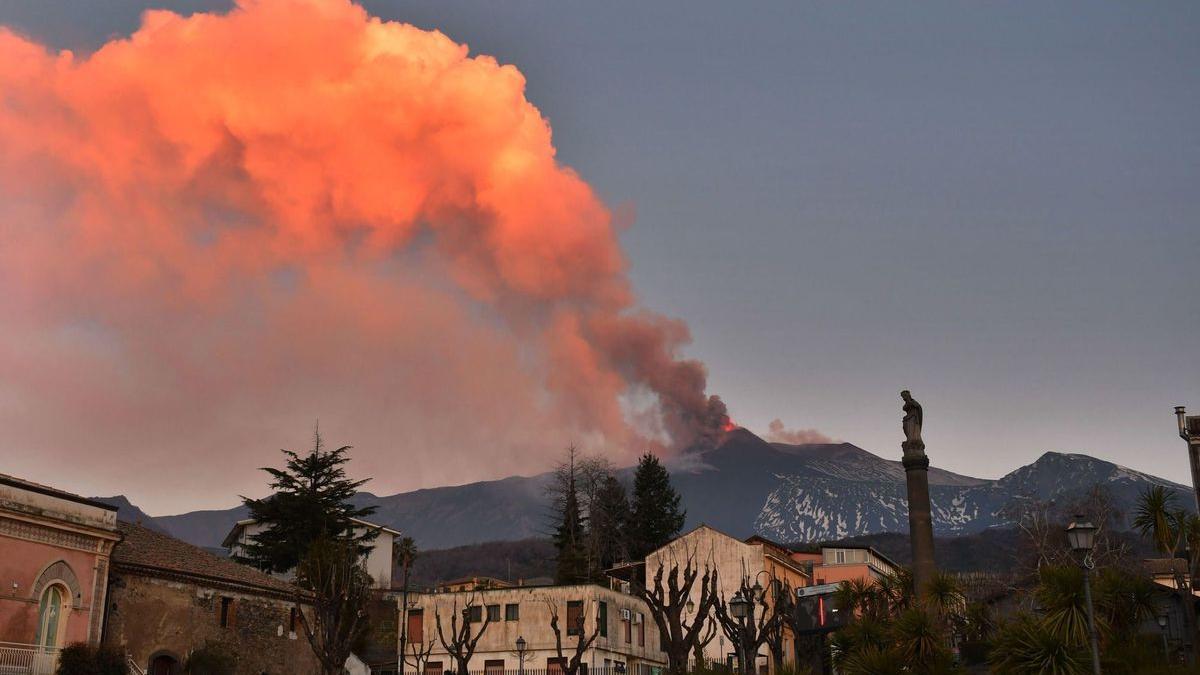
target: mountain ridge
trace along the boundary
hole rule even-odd
[[[715,448],[670,459],[666,462],[687,513],[687,528],[702,522],[739,536],[758,534],[784,542],[826,541],[854,536],[907,531],[907,504],[903,469],[898,461],[885,459],[850,443],[795,445],[768,442],[740,427],[728,433]],[[935,531],[940,536],[955,536],[1013,524],[1013,514],[1032,500],[1059,501],[1079,498],[1096,485],[1107,486],[1119,509],[1129,511],[1142,488],[1161,484],[1180,495],[1182,505],[1191,508],[1190,490],[1180,484],[1086,455],[1051,451],[997,479],[981,479],[931,467],[929,472]],[[381,497],[363,491],[353,502],[378,506],[373,520],[410,534],[422,548],[446,548],[495,540],[519,540],[546,534],[548,522],[545,490],[553,474],[549,472],[532,476],[515,476],[460,485],[425,488]],[[198,546],[217,546],[236,520],[246,517],[245,506],[156,517],[136,516]],[[136,507],[126,499],[118,506],[133,514]],[[623,468],[618,474],[625,479],[631,470]],[[124,497],[97,498],[111,503]]]

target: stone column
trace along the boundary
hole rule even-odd
[[[924,443],[918,440],[903,443],[903,464],[906,474],[910,539],[912,554],[912,565],[916,594],[918,598],[923,598],[935,572],[933,531],[928,476],[929,461],[924,452]]]

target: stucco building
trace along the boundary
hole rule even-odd
[[[660,565],[667,571],[677,562],[681,568],[690,558],[701,571],[706,567],[718,570],[718,594],[727,602],[740,590],[744,579],[748,586],[758,585],[765,589],[773,588],[772,584],[778,584],[778,588],[798,589],[811,585],[812,579],[807,567],[793,559],[790,552],[784,546],[757,536],[743,541],[706,525],[700,525],[647,556],[645,563],[645,581],[648,586],[653,584],[653,578]],[[705,647],[704,658],[714,661],[732,663],[736,657],[734,649],[722,633]],[[757,670],[773,673],[774,664],[770,663],[765,645],[760,651],[756,660]],[[790,660],[793,650],[793,635],[785,631],[783,654]],[[691,591],[691,601],[699,604],[700,592],[698,581]],[[769,605],[772,600],[772,592],[766,592],[765,597]]]
[[[190,652],[211,643],[237,655],[239,675],[296,675],[319,672],[318,664],[300,625],[296,610],[297,589],[289,583],[139,525],[122,522],[118,526],[123,540],[113,549],[104,643],[121,648],[147,675],[179,675]]]
[[[391,587],[395,543],[402,537],[401,533],[391,528],[359,519],[350,519],[355,524],[354,533],[358,537],[370,530],[380,533],[371,543],[373,547],[366,557],[364,563],[377,589],[387,589]],[[229,551],[232,558],[244,555],[245,548],[254,536],[269,527],[253,519],[244,519],[236,522],[221,544]]]
[[[893,574],[899,569],[899,565],[873,547],[863,546],[835,545],[793,550],[790,556],[799,563],[811,567],[811,574],[815,584],[835,584],[845,581],[856,580],[875,581],[883,576]]]
[[[457,615],[460,627],[465,610],[474,630],[488,621],[470,664],[471,670],[499,674],[523,670],[555,672],[560,669],[554,635],[550,627],[551,615],[556,612],[562,637],[564,657],[570,660],[578,640],[577,630],[588,636],[598,629],[597,637],[580,661],[587,670],[608,669],[612,671],[646,675],[665,664],[658,633],[644,603],[634,596],[599,585],[574,585],[519,587],[453,592],[409,594],[409,608],[401,608],[401,614],[407,622],[408,649],[407,670],[417,666],[412,656],[414,652],[432,646],[428,658],[419,664],[423,675],[439,675],[457,667],[439,640],[437,625],[439,617],[447,640],[451,639],[450,619]],[[517,651],[517,638],[524,638],[524,651]]]
[[[67,492],[0,473],[0,587],[0,644],[0,664],[35,673],[53,671],[58,648],[73,642],[97,643],[101,634],[110,555],[118,538],[116,508]]]

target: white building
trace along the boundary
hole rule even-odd
[[[419,663],[423,675],[440,675],[457,667],[439,639],[437,625],[439,617],[445,637],[451,641],[451,617],[456,617],[461,627],[464,609],[472,625],[472,637],[487,622],[469,666],[485,675],[522,672],[555,672],[561,669],[554,634],[550,626],[551,615],[557,613],[565,660],[574,655],[580,629],[585,639],[598,629],[597,638],[584,653],[581,670],[646,675],[658,672],[665,664],[665,655],[660,648],[658,631],[643,602],[634,596],[598,585],[531,586],[441,593],[409,593],[409,608],[400,607],[402,620],[407,622],[408,647],[406,657],[406,670],[418,667],[413,654],[428,650],[428,656]],[[523,638],[523,651],[517,651],[518,638]]]
[[[361,535],[373,530],[380,532],[372,543],[373,548],[366,557],[365,563],[377,589],[391,589],[394,543],[402,537],[402,533],[388,527],[352,517],[355,535]],[[267,526],[253,519],[244,519],[237,522],[222,542],[222,546],[229,550],[231,556],[237,557],[245,554],[246,547],[255,535],[266,530]]]

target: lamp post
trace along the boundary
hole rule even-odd
[[[748,668],[749,655],[746,648],[746,621],[750,611],[751,602],[739,589],[729,602],[732,615],[739,622],[739,631],[737,648],[742,672],[747,673],[751,672]]]
[[[515,644],[518,656],[518,675],[524,675],[524,664],[525,652],[527,647],[527,643],[523,636],[518,636]]]
[[[1200,416],[1187,416],[1185,406],[1176,406],[1174,410],[1177,420],[1179,436],[1187,443],[1193,490],[1196,501],[1197,509],[1200,510]]]
[[[1082,554],[1082,565],[1085,597],[1093,671],[1094,675],[1101,675],[1097,633],[1095,627],[1094,612],[1090,586],[1090,571],[1095,566],[1091,554],[1094,547],[1097,528],[1080,514],[1076,516],[1066,529],[1069,545],[1074,552]]]
[[[1170,659],[1167,635],[1168,616],[1164,614],[1161,614],[1156,617],[1159,626],[1162,639],[1164,654],[1164,660],[1169,663]]]

